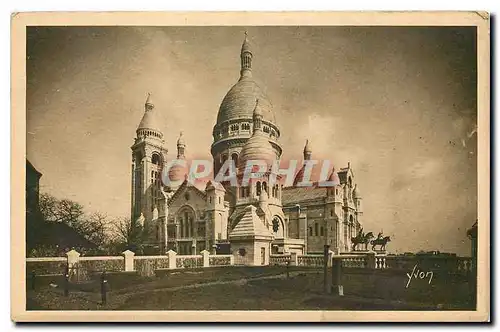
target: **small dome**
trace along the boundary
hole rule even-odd
[[[185,146],[186,144],[183,136],[183,132],[181,130],[180,135],[177,141],[177,145],[180,146]]]
[[[357,189],[357,184],[356,184],[353,190],[352,194],[353,198],[361,198],[360,192],[358,188]]]
[[[247,162],[251,160],[255,160],[264,161],[270,167],[276,159],[276,155],[267,137],[264,133],[260,132],[254,135],[246,142],[241,151],[239,157],[239,162],[238,169],[244,172]]]

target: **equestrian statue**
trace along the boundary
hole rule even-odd
[[[383,232],[379,232],[376,239],[375,239],[370,242],[372,246],[372,249],[373,251],[378,244],[380,246],[380,250],[385,250],[386,248],[386,244],[391,241],[390,238],[390,236],[387,236],[383,237]]]
[[[353,245],[352,247],[352,251],[355,251],[357,246],[360,244],[364,244],[365,246],[365,250],[367,250],[367,246],[370,241],[374,236],[372,232],[365,234],[364,235],[363,228],[361,227],[358,232],[356,237],[351,238],[351,241]]]

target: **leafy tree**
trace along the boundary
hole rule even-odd
[[[71,227],[78,233],[102,249],[108,244],[109,240],[108,227],[109,219],[105,213],[95,212],[89,215],[85,215],[84,207],[78,203],[68,199],[64,199],[60,200],[53,196],[47,193],[40,194],[39,205],[43,220],[47,222],[58,222],[67,224]]]

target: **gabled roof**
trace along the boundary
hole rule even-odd
[[[282,191],[282,201],[283,205],[287,205],[298,202],[308,200],[312,200],[321,198],[326,197],[327,193],[327,187],[285,187]]]
[[[77,247],[91,249],[97,248],[96,244],[93,243],[80,234],[72,227],[62,222],[46,222],[40,230],[41,234],[39,234],[39,243],[47,245],[57,245],[61,248],[68,248]]]
[[[269,229],[266,227],[256,212],[256,207],[252,205],[245,208],[245,212],[239,221],[230,233],[229,236],[230,239],[238,238],[259,237],[263,237],[272,238],[273,236]]]
[[[192,190],[201,197],[205,200],[206,198],[206,193],[200,190],[193,185],[189,184],[189,182],[186,178],[184,181],[170,198],[167,203],[169,207],[173,201],[174,202],[184,190],[186,187],[186,190]]]

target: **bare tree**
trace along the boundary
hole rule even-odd
[[[73,227],[78,228],[84,220],[83,219],[84,214],[84,210],[83,206],[76,202],[72,201],[68,199],[64,199],[59,201],[56,211],[56,222],[63,222]]]
[[[83,222],[79,222],[75,227],[78,232],[83,235],[89,240],[101,248],[105,246],[109,241],[109,232],[108,230],[110,221],[108,217],[105,213],[97,212],[93,212],[89,217],[85,218]]]
[[[136,224],[131,222],[129,218],[117,218],[112,221],[113,239],[115,250],[122,250],[129,249],[133,251],[137,254],[142,253],[143,249],[143,244],[146,243],[151,234],[151,230],[150,229]]]
[[[133,243],[134,237],[134,228],[131,223],[129,218],[122,217],[120,218],[115,218],[111,223],[113,240],[119,243],[127,244],[127,246]]]

